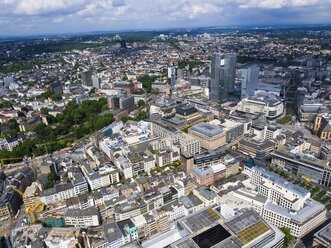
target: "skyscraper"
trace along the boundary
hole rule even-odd
[[[93,86],[92,77],[92,75],[91,71],[88,70],[86,71],[81,72],[81,82],[82,80],[83,85],[88,86]]]
[[[97,88],[95,89],[100,89],[101,81],[100,83],[100,78],[95,76],[92,77],[93,87]]]
[[[219,102],[225,100],[229,98],[229,92],[234,92],[234,87],[236,68],[236,53],[229,53],[223,54],[217,53],[212,55],[211,66],[211,73],[210,96],[210,100],[215,102]]]
[[[249,96],[253,96],[255,92],[255,91],[258,87],[258,77],[260,68],[259,67],[255,65],[256,66],[251,66],[247,68],[242,69],[242,75],[241,94],[241,99],[243,99]]]

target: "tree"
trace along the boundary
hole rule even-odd
[[[144,100],[140,99],[137,104],[138,104],[138,107],[141,107],[145,105],[145,104]]]
[[[136,119],[137,119],[137,121],[143,120],[146,119],[147,115],[145,111],[141,110],[138,115]]]
[[[102,113],[103,112],[109,109],[108,104],[104,104],[106,105],[103,105],[101,111],[102,109]]]
[[[279,228],[285,235],[283,248],[285,248],[289,247],[294,239],[294,238],[291,234],[290,229],[286,227],[282,227],[280,228]]]
[[[53,101],[58,101],[62,100],[62,94],[60,93],[55,93],[57,94],[53,94],[52,93],[51,98]]]
[[[96,88],[94,86],[89,92],[88,94],[91,96],[93,94],[95,94],[96,90]]]
[[[49,109],[47,108],[43,108],[45,107],[41,108],[41,114],[48,115]]]

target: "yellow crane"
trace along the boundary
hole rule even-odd
[[[8,160],[12,160],[25,159],[25,157],[20,157],[16,158],[2,158],[0,159],[2,166],[3,169],[5,166],[4,161]],[[29,157],[26,161],[27,164],[30,159]]]
[[[26,200],[28,207],[26,207],[26,212],[29,213],[31,220],[32,224],[33,223],[37,220],[36,219],[34,212],[39,212],[43,210],[44,204],[40,204],[36,206],[32,207],[28,198],[25,194],[13,186],[11,185],[9,185],[9,186],[23,197],[26,197]]]
[[[12,247],[9,240],[8,241],[7,229],[9,228],[18,221],[24,218],[27,214],[26,212],[25,214],[24,214],[15,220],[11,222],[7,225],[2,228],[1,231],[7,243],[7,246],[10,248]],[[41,204],[38,205],[32,208],[33,212],[35,209],[40,208]]]
[[[69,233],[60,232],[52,231],[48,234],[50,235],[59,236],[70,236],[83,237],[84,243],[85,248],[88,248],[89,247],[88,244],[86,237],[99,238],[101,237],[96,235],[91,235],[84,233],[86,232],[78,233],[73,233],[67,232]]]

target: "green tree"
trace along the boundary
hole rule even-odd
[[[144,100],[140,99],[137,104],[138,104],[138,107],[141,107],[145,105],[145,104]]]
[[[109,110],[108,104],[106,104],[102,106],[102,112],[107,111],[105,110]]]
[[[94,86],[89,92],[88,94],[91,96],[91,95],[95,94],[96,90],[96,89]]]
[[[136,119],[138,120],[136,121],[138,121],[146,119],[147,115],[145,111],[143,110],[141,110],[138,115]]]
[[[41,108],[41,114],[48,115],[49,109],[47,108],[43,108],[45,107]]]
[[[60,93],[55,93],[57,94],[53,94],[52,93],[51,98],[53,101],[58,101],[62,100],[62,94]]]
[[[285,235],[283,248],[285,248],[289,247],[294,239],[294,238],[291,234],[290,229],[286,227],[281,227],[279,228]]]

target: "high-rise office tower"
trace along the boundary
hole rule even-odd
[[[81,82],[82,80],[83,85],[88,86],[93,86],[92,77],[92,75],[91,71],[88,70],[86,71],[81,72]]]
[[[210,100],[215,102],[219,102],[228,99],[229,93],[234,91],[234,87],[236,71],[236,53],[229,53],[223,54],[217,53],[212,55],[211,66],[211,72],[210,95]]]
[[[241,94],[241,99],[247,98],[249,96],[253,96],[255,92],[255,91],[258,87],[258,80],[259,72],[260,68],[259,67],[255,65],[256,66],[251,66],[247,68],[242,69],[242,75]]]
[[[176,80],[176,68],[172,67],[168,67],[168,74],[167,79],[168,77],[168,83],[172,86],[170,87],[174,87]]]
[[[224,71],[225,81],[228,87],[228,92],[232,93],[233,91],[234,93],[234,88],[236,73],[236,64],[237,54],[235,53],[228,53],[224,54]]]
[[[95,87],[96,89],[100,89],[101,81],[99,77],[94,76],[92,77],[93,87]]]

